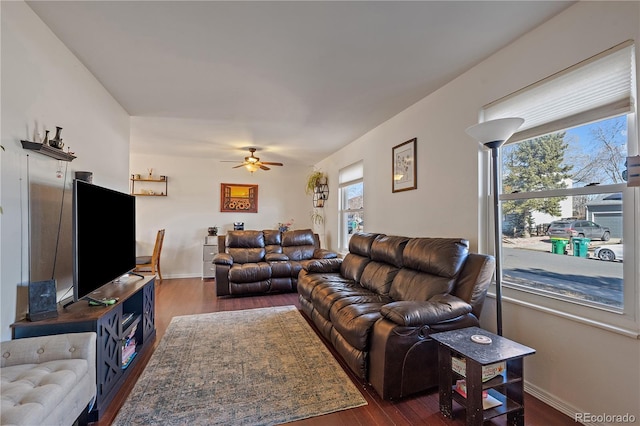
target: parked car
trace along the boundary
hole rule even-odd
[[[605,245],[597,247],[594,251],[594,257],[601,260],[608,261],[623,260],[623,244],[612,244],[610,245]]]
[[[608,241],[610,238],[610,231],[608,227],[601,226],[591,221],[583,220],[559,220],[551,223],[547,231],[547,235],[554,237],[570,238],[575,237],[594,239],[599,239],[603,241]]]

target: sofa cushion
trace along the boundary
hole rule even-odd
[[[368,301],[370,297],[363,295],[345,298],[334,303],[331,309],[330,317],[335,330],[353,347],[361,351],[367,351],[369,347],[371,330],[375,322],[382,317],[380,311],[385,302]]]
[[[261,262],[264,258],[266,254],[265,248],[228,248],[228,254],[232,256],[234,264],[253,263]]]
[[[226,239],[225,246],[228,248],[248,248],[265,247],[264,235],[263,231],[247,230],[243,230],[241,231],[229,231],[226,235]]]
[[[372,260],[390,264],[398,268],[403,267],[403,252],[409,240],[407,237],[380,235],[378,235],[372,243],[370,256]]]
[[[243,263],[254,263],[262,261],[264,258],[266,253],[264,235],[262,231],[256,231],[249,230],[245,231],[229,231],[226,238],[227,253],[233,257],[234,264]]]
[[[248,283],[268,280],[271,276],[271,266],[265,262],[260,262],[258,263],[247,263],[239,264],[237,263],[232,266],[229,271],[229,281],[236,283]]]
[[[450,293],[453,289],[457,277],[468,254],[468,241],[463,239],[447,238],[414,238],[407,243],[403,252],[403,267],[395,277],[388,294],[395,300],[426,301],[437,294]]]
[[[339,273],[314,273],[310,274],[303,270],[300,273],[298,277],[297,290],[302,297],[307,300],[311,300],[311,295],[317,285],[319,284],[331,282],[339,282],[343,283],[346,281],[353,283],[353,281],[344,279]]]
[[[342,262],[340,266],[340,273],[343,277],[359,282],[364,269],[371,259],[368,257],[352,253],[347,253]]]
[[[352,235],[349,241],[349,253],[355,254],[366,257],[370,257],[371,246],[374,240],[381,234],[367,233],[357,233]]]
[[[402,268],[395,277],[390,289],[389,295],[393,300],[426,301],[438,294],[449,293],[455,282],[455,278],[442,277],[406,268]]]
[[[282,233],[282,246],[301,246],[310,245],[315,247],[315,241],[312,229],[304,229],[302,230],[297,230],[289,231]]]
[[[307,229],[305,230],[286,231],[282,235],[282,252],[288,256],[292,260],[300,261],[313,258],[316,249],[314,236],[312,230]]]
[[[330,320],[330,310],[333,304],[338,300],[343,298],[371,293],[370,291],[363,288],[358,284],[350,280],[343,280],[341,282],[337,280],[323,283],[318,283],[311,293],[310,299],[318,313],[328,320]]]
[[[274,230],[268,229],[262,231],[264,238],[264,242],[265,246],[272,245],[281,245],[282,239],[282,233],[278,230]]]
[[[403,252],[403,262],[404,266],[416,270],[444,277],[453,278],[458,274],[468,254],[469,248],[469,240],[453,238],[413,238],[407,243]]]
[[[387,296],[388,295],[393,281],[399,270],[397,267],[381,262],[372,261],[366,265],[361,276],[360,283],[363,287],[368,289],[378,294]]]
[[[80,387],[80,382],[89,378],[89,368],[87,359],[64,359],[34,364],[26,364],[3,367],[1,373],[2,403],[1,407],[2,417],[2,424],[42,424],[49,414],[58,410],[68,394],[72,393],[75,387]],[[70,411],[73,407],[69,406],[66,411]]]
[[[292,267],[291,262],[285,261],[275,261],[273,262],[269,262],[271,269],[271,278],[292,278]]]
[[[281,232],[278,230],[263,230],[264,240],[266,253],[282,253],[281,240]]]

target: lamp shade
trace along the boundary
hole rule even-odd
[[[493,142],[498,142],[503,143],[512,136],[515,131],[524,123],[524,119],[515,117],[511,118],[502,118],[488,121],[474,125],[466,129],[466,133],[475,139],[481,144],[485,144]]]

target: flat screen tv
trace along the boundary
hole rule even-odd
[[[73,186],[73,258],[74,302],[87,297],[94,291],[133,270],[136,265],[135,200],[134,196],[75,179]],[[101,297],[109,297],[106,293]]]

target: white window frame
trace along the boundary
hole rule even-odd
[[[350,238],[348,234],[348,229],[345,229],[345,225],[344,216],[350,213],[365,212],[364,206],[365,202],[364,197],[364,177],[363,162],[359,161],[343,168],[339,172],[338,203],[338,232],[339,236],[338,240],[339,246],[338,251],[343,254],[348,252],[348,246]],[[363,186],[363,206],[359,209],[350,209],[344,206],[344,191],[348,187],[362,182]]]
[[[543,198],[561,195],[582,195],[623,192],[623,238],[625,258],[623,265],[623,306],[622,310],[601,308],[565,299],[519,286],[511,285],[503,280],[503,301],[545,312],[618,333],[633,338],[640,338],[640,259],[640,188],[629,187],[625,184],[616,184],[588,187],[542,191],[533,193],[500,194],[501,201],[538,197]],[[618,100],[600,108],[581,112],[564,119],[556,120],[547,124],[538,123],[532,128],[526,128],[515,134],[509,142],[521,141],[622,114],[627,114],[627,156],[639,155],[637,116],[634,110],[636,87],[633,81],[628,96],[630,101]],[[518,116],[518,112],[512,114],[508,109],[499,113],[489,110],[501,102],[549,80],[545,80],[485,106],[483,110],[483,121],[504,116]],[[492,222],[493,213],[491,209],[489,183],[483,178],[482,190],[485,195],[485,217]],[[629,47],[635,48],[631,42],[626,42],[584,62],[589,62],[603,57],[610,53]],[[485,240],[485,252],[493,253],[493,226],[490,225]],[[489,153],[485,151],[482,156],[483,170],[490,170],[490,160]],[[553,77],[562,76],[575,67],[571,68]],[[632,81],[635,76],[635,67],[632,73]],[[501,160],[497,167],[502,167]],[[492,287],[493,295],[496,287]],[[502,176],[501,168],[498,174]]]

